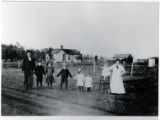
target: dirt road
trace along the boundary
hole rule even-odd
[[[5,88],[3,88],[2,91],[3,91],[2,93],[3,109],[2,114],[8,111],[9,114],[12,115],[54,115],[58,116],[59,115],[63,116],[68,115],[66,116],[85,115],[89,115],[87,116],[94,115],[101,115],[99,116],[106,115],[112,115],[112,114],[107,112],[96,109],[89,107],[83,106],[76,104],[71,103],[60,100],[38,95],[28,92],[26,92],[22,90],[17,90]]]

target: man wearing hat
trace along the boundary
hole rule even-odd
[[[72,77],[71,73],[69,71],[66,67],[66,63],[63,63],[63,68],[57,75],[58,78],[61,74],[61,81],[60,86],[60,90],[62,90],[63,85],[65,82],[66,90],[68,90],[68,77]]]
[[[35,67],[35,61],[32,56],[32,52],[29,50],[27,50],[26,55],[26,56],[23,61],[22,66],[22,70],[24,73],[24,77],[25,81],[24,79],[24,85],[26,86],[26,90],[34,88],[33,87],[33,71]]]

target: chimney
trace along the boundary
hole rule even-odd
[[[63,49],[63,45],[61,45],[60,48]]]

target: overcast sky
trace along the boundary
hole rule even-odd
[[[83,54],[95,54],[104,56],[108,57],[112,57],[116,53],[131,53],[134,57],[139,58],[144,58],[152,56],[158,56],[158,3],[106,3],[102,2],[98,3],[94,2],[53,2],[14,2],[12,3],[8,3],[4,6],[3,17],[3,39],[2,43],[9,44],[18,42],[27,48],[33,48],[37,49],[49,47],[58,48],[62,45],[66,48],[76,49],[80,50]]]

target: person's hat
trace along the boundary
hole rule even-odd
[[[122,61],[120,59],[116,59],[115,61],[120,61],[118,62]]]
[[[32,53],[31,50],[27,50],[26,53]]]

